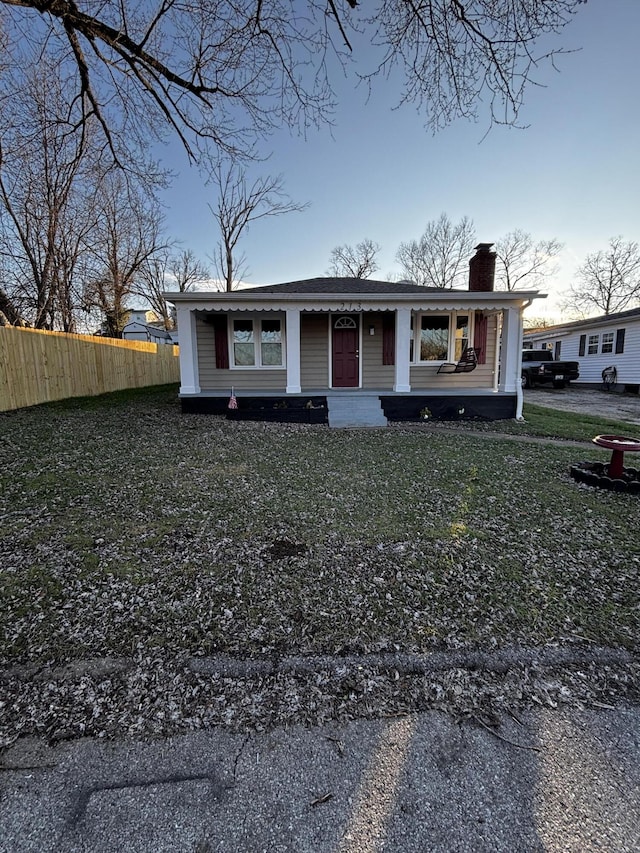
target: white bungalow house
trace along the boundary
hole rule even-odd
[[[524,332],[524,346],[528,348],[552,350],[556,359],[577,360],[580,365],[580,376],[577,385],[601,385],[603,371],[613,367],[617,374],[617,390],[637,393],[640,389],[640,307],[626,311],[548,327],[543,329]]]
[[[176,306],[180,338],[181,402],[184,412],[226,412],[232,391],[239,407],[232,415],[283,420],[324,420],[339,403],[353,410],[367,397],[391,419],[414,419],[426,411],[434,417],[520,418],[522,409],[521,381],[522,313],[539,292],[493,292],[495,257],[490,244],[480,244],[470,263],[469,290],[428,288],[405,282],[395,283],[347,278],[319,278],[230,292],[165,293],[165,298]],[[474,363],[455,369],[471,347],[475,350]]]

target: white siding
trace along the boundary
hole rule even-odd
[[[560,360],[578,361],[580,365],[580,376],[577,383],[600,384],[602,371],[609,366],[616,366],[617,372],[618,386],[626,384],[633,385],[640,385],[640,318],[620,318],[617,322],[614,317],[597,324],[580,326],[564,332],[551,329],[531,334],[526,334],[525,340],[528,345],[533,344],[534,349],[549,348],[554,352],[557,341],[561,343]],[[604,332],[613,332],[613,353],[601,353],[602,336]],[[619,329],[625,329],[624,353],[615,353],[615,344],[616,334]],[[588,354],[588,339],[590,335],[599,335],[598,354]],[[584,356],[579,353],[581,335],[586,335]]]

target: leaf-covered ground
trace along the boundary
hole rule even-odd
[[[317,656],[350,662],[340,686],[354,712],[430,704],[423,687],[392,685],[402,677],[389,663],[365,670],[356,664],[378,655],[413,655],[553,647],[619,649],[630,663],[602,683],[602,667],[591,674],[601,699],[613,680],[624,684],[609,693],[629,695],[629,667],[635,667],[640,636],[638,498],[580,486],[568,476],[570,462],[604,458],[601,450],[480,433],[447,431],[430,424],[371,431],[331,431],[327,427],[231,422],[212,416],[182,415],[173,388],[35,408],[0,416],[0,665],[8,698],[0,703],[0,737],[33,731],[112,732],[118,720],[134,731],[163,729],[163,720],[228,722],[230,695],[237,698],[230,717],[261,717],[253,707],[256,695],[271,691],[260,707],[288,704],[289,709],[316,702],[325,717],[337,712],[336,695],[328,705],[320,673],[307,668],[294,687],[276,662]],[[229,681],[220,667],[207,677],[192,664],[198,659],[269,661],[272,670]],[[371,677],[374,691],[397,695],[390,707],[369,697],[363,684]],[[112,666],[83,669],[82,661],[115,661]],[[161,704],[149,684],[155,665]],[[308,696],[314,677],[323,701]],[[175,661],[187,661],[188,676]]]

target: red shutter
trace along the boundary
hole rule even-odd
[[[215,346],[216,368],[221,369],[229,369],[229,363],[228,339],[227,324],[227,317],[223,315],[215,317],[213,322],[215,337]]]
[[[473,345],[476,351],[478,364],[486,364],[486,358],[487,338],[488,318],[481,312],[476,312],[475,316],[474,339]]]
[[[383,365],[395,365],[395,313],[388,312],[383,315],[382,327],[383,331]]]

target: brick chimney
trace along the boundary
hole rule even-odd
[[[476,253],[469,262],[469,291],[480,291],[485,292],[494,290],[495,265],[496,261],[496,252],[491,251],[492,243],[479,243],[476,247]]]

